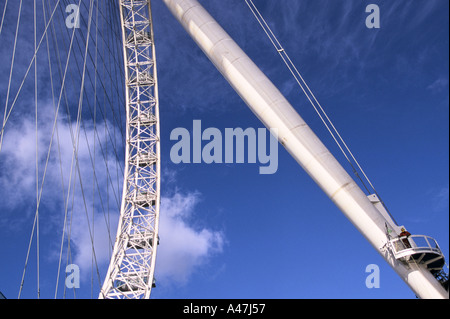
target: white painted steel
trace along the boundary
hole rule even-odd
[[[415,293],[419,298],[448,298],[448,294],[430,272],[420,265],[402,263],[395,259],[387,245],[389,241],[386,234],[386,224],[394,231],[393,235],[398,235],[396,226],[390,218],[385,218],[333,156],[279,91],[222,28],[196,0],[163,0],[173,14],[254,113],[264,124],[268,128],[278,128],[278,140],[322,189],[369,242],[384,258]]]
[[[130,298],[130,299],[149,298],[154,280],[154,272],[158,240],[160,197],[160,144],[159,111],[156,64],[150,0],[119,0],[122,29],[123,52],[125,64],[127,128],[126,137],[126,151],[124,181],[120,218],[113,253],[110,264],[99,298],[103,299]]]

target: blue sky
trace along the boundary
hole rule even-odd
[[[170,151],[175,142],[170,140],[170,132],[179,127],[192,130],[193,120],[202,120],[202,128],[261,128],[261,124],[184,31],[161,1],[153,0],[153,10],[159,82],[162,158],[162,182],[161,241],[156,270],[157,288],[152,291],[153,298],[416,298],[411,291],[280,145],[278,149],[278,171],[271,175],[259,175],[259,164],[173,164],[170,159]],[[449,43],[448,0],[413,1],[287,0],[268,1],[256,0],[255,3],[354,153],[398,223],[406,226],[411,233],[428,235],[436,238],[445,255],[449,256],[448,206],[449,116]],[[23,198],[19,195],[34,188],[34,164],[27,161],[36,151],[27,144],[33,135],[34,120],[32,115],[13,122],[0,157],[1,204],[0,231],[2,262],[0,276],[0,290],[8,297],[16,298],[21,276],[34,212],[31,204],[33,196]],[[205,7],[284,94],[299,113],[345,167],[349,167],[252,15],[244,1],[236,0],[222,1],[200,1]],[[53,218],[62,204],[49,195],[42,218],[47,215],[51,222],[43,222],[42,250],[48,249],[42,259],[42,290],[54,283],[54,264],[57,246],[52,236],[61,217]],[[84,273],[78,296],[90,296],[90,252],[86,252],[87,237],[80,221],[74,231],[74,258]],[[367,29],[365,6],[372,3],[379,5],[381,12],[381,29]],[[366,267],[369,263],[380,266],[380,289],[366,289]],[[9,71],[9,63],[2,64],[1,115],[5,104],[5,79]],[[11,37],[7,31],[15,28],[15,20],[10,17],[0,37]],[[61,119],[60,133],[69,139],[68,118]],[[109,159],[117,170],[112,179],[120,179],[120,166],[112,155]],[[89,156],[86,148],[82,148],[81,162],[88,166]],[[33,90],[27,92],[19,107],[26,108]],[[102,272],[107,261],[107,254],[98,253]],[[2,45],[0,53],[9,59],[11,48]],[[51,131],[50,122],[42,118],[43,130]],[[33,297],[33,277],[30,273],[30,289],[26,296]],[[8,170],[13,161],[24,169]],[[48,176],[51,186],[57,179],[56,174]],[[17,188],[11,188],[11,181],[17,181]],[[89,134],[95,129],[91,126],[85,129]],[[88,167],[83,173],[93,174]],[[98,132],[106,131],[98,124]]]

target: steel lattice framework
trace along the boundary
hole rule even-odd
[[[124,185],[121,208],[121,213],[113,253],[110,264],[99,298],[149,298],[154,282],[155,259],[159,238],[158,233],[160,198],[160,148],[159,111],[156,62],[150,0],[119,0],[122,29],[126,82],[126,99],[127,125]]]

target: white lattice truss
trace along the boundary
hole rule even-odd
[[[154,281],[155,260],[158,242],[158,232],[160,197],[160,141],[157,78],[154,41],[151,12],[150,0],[119,0],[121,17],[126,80],[126,100],[127,124],[124,187],[121,208],[121,214],[111,262],[99,298],[149,298]]]

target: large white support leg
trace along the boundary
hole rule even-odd
[[[404,264],[395,259],[387,248],[386,223],[393,228],[392,221],[386,218],[379,212],[353,180],[279,91],[202,6],[195,0],[163,0],[173,14],[254,113],[264,124],[268,128],[278,128],[278,140],[340,209],[353,224],[411,288],[419,298],[448,298],[448,294],[430,272],[426,270],[424,266],[413,266]]]

